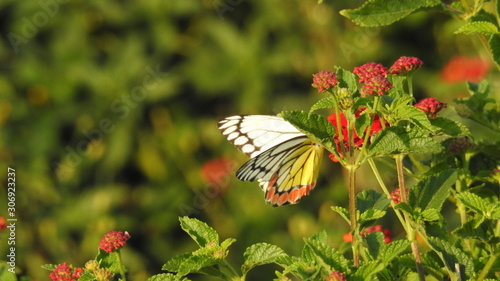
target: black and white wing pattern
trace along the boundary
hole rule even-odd
[[[275,206],[298,203],[301,197],[307,195],[315,187],[324,148],[311,140],[288,122],[278,116],[254,115],[236,115],[221,120],[218,124],[223,135],[240,150],[251,158],[236,173],[237,178],[244,181],[259,180],[259,185],[265,193],[265,201]]]

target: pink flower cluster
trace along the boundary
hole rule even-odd
[[[312,86],[318,90],[318,93],[324,92],[324,91],[328,90],[336,85],[338,81],[336,77],[338,76],[334,73],[330,71],[322,71],[317,73],[313,76],[313,81]]]
[[[382,95],[390,89],[392,88],[392,85],[387,78],[388,71],[386,67],[381,64],[371,62],[363,65],[359,67],[355,67],[353,73],[357,74],[359,78],[358,82],[363,83],[361,91],[362,96],[375,95]]]
[[[49,275],[52,281],[74,281],[78,279],[81,276],[82,272],[82,268],[78,268],[74,269],[66,262],[65,263],[59,264]]]
[[[99,246],[99,248],[107,252],[107,253],[115,251],[119,249],[125,245],[127,240],[131,237],[127,231],[124,232],[120,231],[112,231],[108,233],[101,239]]]
[[[417,109],[418,108],[425,113],[426,113],[429,118],[433,118],[437,117],[437,113],[442,109],[447,107],[447,104],[439,101],[435,98],[431,97],[432,98],[427,98],[423,99],[414,105]]]
[[[409,73],[420,68],[422,66],[423,62],[419,59],[415,57],[410,57],[402,56],[391,66],[390,71],[391,74],[400,75],[404,75]]]

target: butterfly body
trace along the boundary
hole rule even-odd
[[[251,159],[242,166],[236,173],[237,178],[244,181],[251,181],[258,180],[260,186],[265,193],[265,201],[275,206],[298,203],[301,197],[307,195],[315,187],[324,148],[311,140],[288,122],[278,116],[254,115],[237,115],[225,118],[219,122],[219,128],[224,136]]]

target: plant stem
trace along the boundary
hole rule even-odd
[[[372,158],[368,158],[368,162],[381,188],[388,198],[392,198],[389,191],[382,179],[378,170]],[[408,232],[408,230],[406,230],[407,225],[406,227],[405,221],[401,213],[401,211],[394,209],[395,203],[394,205],[394,201],[391,200],[391,206],[392,206],[395,213],[406,232]]]
[[[121,276],[121,280],[126,281],[125,269],[122,260],[121,255],[119,250],[118,250],[114,253],[116,253],[118,261],[119,267],[119,271]]]
[[[490,255],[490,257],[486,263],[484,267],[481,271],[477,279],[477,281],[480,281],[484,279],[487,275],[489,271],[496,261],[497,259],[497,257],[494,253]]]
[[[411,74],[407,76],[408,89],[409,93],[410,96],[413,97],[413,91],[412,80],[412,76]]]
[[[352,165],[347,166],[349,175],[348,178],[349,200],[350,227],[350,230],[352,234],[352,246],[354,266],[357,267],[359,266],[359,242],[356,235],[357,227],[357,216],[356,199],[355,180],[355,176],[356,166]]]
[[[409,214],[406,212],[404,212],[404,217],[406,224],[407,235],[408,239],[411,243],[412,251],[415,259],[418,275],[420,281],[425,281],[425,275],[421,260],[419,251],[416,239],[416,233],[412,226],[411,220]],[[398,179],[398,183],[400,192],[401,202],[408,203],[405,186],[404,171],[403,162],[404,154],[398,154],[395,158],[397,170]]]

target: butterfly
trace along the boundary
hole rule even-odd
[[[320,144],[314,142],[288,122],[279,116],[255,115],[236,115],[225,118],[218,122],[218,127],[222,134],[241,151],[252,159],[242,165],[236,173],[236,177],[243,181],[253,181],[257,179],[261,188],[265,193],[265,202],[277,206],[298,203],[302,196],[308,195],[315,186],[324,149]]]

